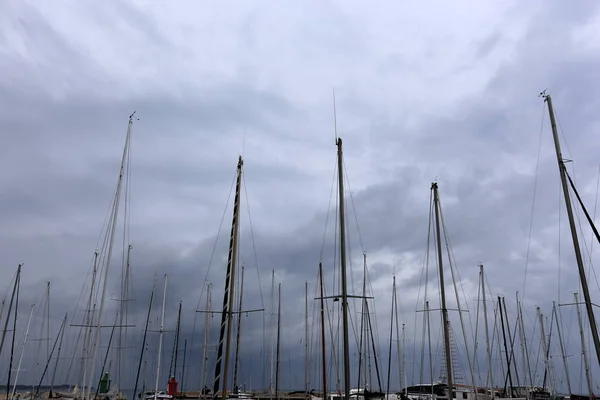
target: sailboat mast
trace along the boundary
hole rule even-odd
[[[30,313],[29,318],[24,337],[19,358],[15,379],[13,386],[12,393],[10,399],[14,398],[17,386],[18,379],[21,366],[25,349],[28,339],[31,322],[33,314],[35,308],[35,304],[33,304],[30,309]],[[11,362],[12,360],[12,353],[11,355]]]
[[[500,316],[500,320],[502,331],[503,339],[505,354],[507,365],[508,382],[510,386],[509,397],[514,397],[514,387],[512,382],[511,369],[511,363],[510,354],[508,350],[508,346],[507,342],[505,325],[504,320],[503,305],[502,298],[498,295],[498,312]],[[505,387],[506,389],[506,382]],[[510,335],[510,329],[509,332]]]
[[[177,374],[177,365],[179,349],[179,341],[180,331],[181,319],[182,303],[180,300],[178,311],[177,325],[176,328],[175,343],[173,355],[174,359],[174,365],[173,370],[172,377],[175,377]]]
[[[585,372],[589,395],[591,400],[593,397],[593,387],[591,381],[589,363],[587,357],[587,352],[585,344],[585,338],[582,321],[581,314],[579,306],[579,300],[578,293],[574,293],[575,306],[577,311],[578,321],[581,340],[582,350],[582,354]]]
[[[2,354],[2,350],[6,335],[8,331],[8,326],[13,308],[13,304],[17,290],[19,286],[21,269],[23,264],[19,264],[17,270],[15,281],[12,292],[11,297],[9,304],[8,314],[4,322],[4,326],[1,337],[0,342],[0,355]]]
[[[323,271],[322,267],[322,263],[319,263],[319,274],[320,296],[320,307],[321,329],[322,370],[323,397],[324,400],[328,400],[327,393],[327,374],[326,361],[327,357],[326,350],[326,345],[325,338],[326,340],[325,329],[325,319],[324,296]]]
[[[95,303],[93,303],[94,291],[97,274],[98,260],[99,252],[97,249],[94,253],[94,259],[91,283],[84,321],[84,335],[82,349],[82,353],[80,369],[77,383],[78,383],[85,392],[85,387],[87,380],[87,359],[93,326],[93,313],[92,304],[95,308]],[[70,371],[71,366],[69,368]]]
[[[281,282],[278,285],[278,300],[277,323],[277,333],[276,356],[276,360],[275,381],[275,398],[279,400],[279,387],[280,365],[280,344],[281,322]]]
[[[486,339],[486,349],[488,360],[488,369],[487,385],[491,388],[493,387],[492,376],[492,356],[490,344],[489,328],[487,312],[487,308],[485,286],[484,268],[482,264],[479,264],[480,270],[481,285],[483,306],[484,320],[485,331]],[[493,400],[495,397],[495,391],[491,389],[491,396]]]
[[[388,363],[387,368],[388,369],[387,373],[386,392],[386,396],[389,396],[390,391],[391,369],[392,352],[393,342],[394,315],[395,310],[394,306],[394,302],[396,289],[396,278],[394,274],[393,278],[392,293],[390,326],[389,341]],[[396,341],[398,342],[399,338],[397,336]],[[398,382],[401,383],[401,381]]]
[[[125,165],[129,151],[133,121],[135,110],[129,118],[125,144],[120,167],[119,174],[112,212],[112,219],[110,225],[110,232],[106,262],[104,269],[104,274],[102,292],[101,296],[97,322],[92,342],[92,349],[90,362],[91,366],[90,382],[88,385],[87,400],[91,400],[91,383],[94,376],[96,364],[95,359],[97,354],[98,344],[100,337],[100,332],[105,302],[107,286],[115,235],[116,225],[119,212],[119,208],[123,179],[125,172]]]
[[[269,361],[270,372],[269,381],[269,393],[271,397],[274,395],[274,369],[275,365],[274,352],[274,346],[275,342],[274,337],[274,332],[275,302],[275,271],[272,269],[271,290],[270,308],[269,335],[270,358]]]
[[[204,331],[204,338],[203,349],[202,364],[201,387],[201,393],[204,394],[204,390],[206,386],[207,374],[207,344],[209,331],[210,315],[208,312],[205,316]],[[211,289],[212,283],[207,283],[207,289],[206,310],[210,310],[211,304]]]
[[[345,225],[344,186],[343,161],[343,154],[342,139],[337,137],[338,175],[339,199],[339,212],[340,246],[341,282],[343,337],[343,354],[344,376],[344,386],[345,390],[344,397],[345,400],[350,400],[350,388],[351,390],[350,373],[349,344],[349,328],[348,301],[346,269],[346,244],[345,237],[346,229]]]
[[[307,397],[310,389],[310,371],[309,348],[309,337],[308,314],[308,283],[306,280],[305,285],[305,390]]]
[[[56,356],[54,368],[51,380],[49,393],[50,393],[49,397],[51,397],[54,385],[57,369],[58,371],[58,363],[60,359],[60,355],[62,347],[62,345],[64,337],[65,328],[67,320],[67,315],[65,312],[65,318],[64,316],[63,322],[59,331],[60,336],[60,340],[58,348],[57,356]],[[51,356],[54,349],[53,349],[49,356]]]
[[[446,370],[448,389],[448,398],[453,399],[453,382],[452,363],[450,341],[450,325],[446,303],[444,278],[443,259],[440,228],[439,203],[438,185],[434,182],[432,185],[432,189],[434,193],[434,206],[436,230],[437,254],[438,258],[439,276],[440,287],[441,307],[443,326]]]
[[[237,175],[233,214],[227,265],[224,294],[223,299],[223,309],[221,317],[221,322],[219,342],[217,353],[217,357],[213,389],[213,399],[217,400],[219,396],[220,382],[222,376],[223,379],[223,387],[222,399],[227,399],[227,379],[230,350],[231,328],[232,317],[231,308],[233,304],[233,294],[235,286],[235,278],[238,240],[240,197],[243,161],[241,156],[239,156],[237,167]],[[225,357],[223,371],[221,371],[221,365],[223,362],[223,348],[225,344]]]
[[[6,390],[6,398],[9,399],[10,389],[11,375],[13,363],[14,350],[16,334],[17,319],[18,313],[19,304],[20,284],[20,271],[21,265],[19,265],[17,276],[15,283],[16,291],[15,310],[13,318],[13,324],[12,337],[10,357]],[[8,322],[9,317],[7,317]]]
[[[158,399],[157,398],[158,390],[160,379],[160,368],[162,351],[163,337],[164,327],[165,309],[166,303],[167,281],[167,276],[165,273],[164,278],[164,283],[163,296],[161,316],[161,321],[159,333],[159,342],[157,360],[156,378],[155,385],[154,400]]]
[[[546,339],[543,315],[539,306],[536,309],[540,325],[540,329],[541,341],[542,349],[544,353],[544,363],[547,376],[550,377],[550,366],[548,356],[548,351]]]
[[[519,299],[517,291],[516,297],[517,301],[518,323],[519,330],[520,334],[521,346],[523,362],[523,369],[525,378],[524,380],[527,386],[527,378],[529,381],[529,385],[533,387],[533,381],[531,372],[531,368],[529,358],[529,351],[527,345],[527,340],[525,334],[526,330],[525,329],[523,314],[522,309],[522,305]]]
[[[408,393],[407,390],[406,365],[405,357],[406,351],[406,345],[405,340],[406,336],[405,329],[405,325],[403,322],[402,327],[402,368],[401,379],[402,385],[400,385],[404,387],[404,393],[406,397]]]
[[[140,372],[142,368],[142,364],[144,359],[144,354],[146,343],[148,328],[154,296],[156,285],[156,277],[155,277],[152,288],[148,310],[145,326],[139,361],[136,377],[133,394],[133,398],[135,399],[136,394],[139,381]]]
[[[557,302],[553,301],[553,312],[556,319],[557,329],[557,333],[559,338],[559,342],[563,364],[565,372],[565,375],[568,391],[570,395],[572,393],[569,370],[566,359],[565,349],[561,332],[561,325],[562,321],[559,315],[556,310],[556,303]]]
[[[129,287],[130,267],[130,256],[132,245],[128,245],[126,253],[126,258],[121,283],[121,294],[119,314],[120,316],[118,335],[117,339],[118,343],[115,349],[116,355],[116,372],[117,382],[122,382],[126,379],[122,375],[122,370],[127,370],[126,366],[122,365],[124,359],[126,364],[128,358],[127,349],[127,311]]]
[[[185,372],[186,363],[187,347],[187,339],[184,339],[183,361],[181,376],[181,384],[180,391],[181,395],[185,396],[184,386]]]
[[[46,316],[46,345],[47,359],[51,358],[50,357],[50,302],[50,282],[47,282],[46,304],[45,312]]]
[[[563,192],[568,216],[570,229],[575,253],[584,300],[596,353],[599,364],[600,362],[600,340],[594,312],[592,304],[582,256],[577,233],[576,223],[573,214],[572,206],[568,188],[565,168],[565,163],[562,154],[554,112],[550,95],[542,94],[547,104],[549,113],[553,136]]]

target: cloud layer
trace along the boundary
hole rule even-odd
[[[251,388],[265,387],[269,379],[267,334],[272,269],[283,288],[282,388],[304,388],[304,281],[309,281],[311,326],[316,319],[317,265],[324,262],[329,294],[334,290],[335,196],[331,197],[335,158],[332,87],[336,97],[337,132],[344,140],[349,193],[347,201],[353,293],[361,292],[363,250],[367,253],[381,353],[387,359],[392,274],[396,274],[410,346],[420,346],[423,301],[422,269],[427,247],[429,188],[434,179],[439,183],[445,221],[474,327],[479,263],[485,264],[490,296],[504,295],[514,316],[516,291],[523,299],[527,328],[537,353],[536,304],[550,317],[552,302],[568,303],[579,288],[545,105],[536,95],[546,87],[553,97],[563,137],[563,151],[588,208],[595,210],[598,161],[598,42],[599,6],[591,0],[569,5],[556,1],[451,4],[437,1],[424,4],[309,2],[301,4],[242,3],[151,5],[132,0],[98,4],[65,1],[60,5],[32,2],[7,2],[0,6],[0,185],[0,241],[6,294],[16,265],[24,261],[21,316],[39,299],[47,281],[52,281],[52,329],[55,334],[66,310],[73,316],[90,264],[113,195],[129,114],[137,110],[132,136],[130,212],[134,298],[129,310],[138,328],[142,326],[154,274],[169,274],[167,322],[172,328],[179,300],[184,303],[183,336],[190,341],[188,387],[199,385],[203,316],[193,310],[204,307],[205,279],[214,284],[213,307],[220,308],[231,210],[226,207],[238,154],[244,154],[244,194],[242,199],[241,260],[246,265],[244,304],[249,308],[266,308],[265,313],[244,316],[242,371]],[[311,327],[312,387],[319,387],[317,325]],[[552,360],[558,388],[565,390],[560,354],[553,337]],[[581,352],[576,330],[564,332],[571,355]],[[409,383],[418,380],[420,361],[409,357],[408,377]],[[590,232],[581,221],[591,261],[595,259],[597,243],[590,250]],[[118,275],[109,284],[110,298],[119,298]],[[565,325],[574,318],[573,308],[561,307]],[[434,307],[437,280],[431,278],[428,295]],[[595,274],[589,275],[593,298],[600,294]],[[576,382],[583,382],[578,359],[573,361]],[[210,340],[215,343],[218,317],[214,315]],[[480,362],[484,361],[482,328],[479,324]],[[452,324],[459,344],[460,326],[457,317]],[[39,331],[41,313],[32,324]],[[170,353],[170,332],[164,345]],[[19,333],[27,322],[21,317]],[[34,380],[27,371],[23,381]]]

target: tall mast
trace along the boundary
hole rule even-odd
[[[277,323],[277,334],[276,355],[275,388],[275,398],[279,400],[279,378],[280,372],[279,368],[280,360],[280,342],[281,320],[281,283],[279,283],[278,288],[278,300]]]
[[[133,394],[133,398],[135,399],[136,394],[139,381],[139,378],[142,367],[142,365],[144,358],[144,351],[145,351],[148,328],[150,319],[152,307],[156,285],[156,276],[155,276],[152,288],[148,310],[145,326],[139,361],[136,377]]]
[[[29,318],[22,345],[18,363],[17,368],[15,379],[13,386],[12,393],[10,397],[14,399],[17,386],[18,379],[21,366],[25,349],[28,339],[29,331],[34,310],[36,304],[33,304],[30,309],[30,313]],[[12,360],[12,353],[11,355],[11,362]]]
[[[62,325],[59,331],[60,336],[60,340],[58,350],[57,356],[56,356],[54,368],[51,380],[49,393],[49,397],[51,398],[55,380],[57,369],[58,371],[58,363],[60,359],[60,355],[64,336],[65,328],[67,320],[67,313],[65,313],[65,317],[64,317]]]
[[[187,347],[187,339],[184,339],[183,361],[183,363],[181,375],[181,384],[180,393],[185,396],[184,386],[185,372],[186,363]]]
[[[274,301],[275,297],[275,272],[273,269],[272,272],[271,299],[270,306],[269,337],[270,354],[270,358],[269,365],[270,369],[269,392],[271,397],[273,396],[275,391],[274,382],[274,369],[275,365],[274,352],[274,346],[275,342],[274,335],[274,327],[275,305]]]
[[[523,315],[522,310],[522,305],[519,299],[517,291],[516,297],[517,301],[518,322],[520,334],[521,346],[523,362],[523,367],[525,378],[524,380],[527,387],[527,377],[529,380],[529,385],[533,387],[533,381],[531,372],[531,368],[529,358],[529,352],[527,346],[527,340],[525,334],[525,328]]]
[[[46,304],[46,310],[45,308],[46,318],[46,345],[47,359],[51,358],[50,357],[50,338],[51,340],[50,333],[50,282],[47,282]]]
[[[237,167],[237,174],[233,213],[227,267],[223,300],[223,308],[221,320],[219,343],[217,351],[217,360],[215,368],[215,373],[213,393],[213,399],[217,400],[219,397],[221,374],[222,372],[223,383],[222,388],[223,390],[221,398],[226,400],[227,396],[227,380],[230,350],[231,329],[232,315],[231,308],[233,304],[233,297],[235,285],[235,278],[238,242],[240,197],[243,160],[239,155]],[[221,365],[223,361],[223,349],[225,343],[225,357],[223,371],[221,371]]]
[[[309,345],[308,343],[309,339],[308,316],[308,283],[306,280],[305,285],[305,390],[307,397],[310,389],[310,370],[309,349]]]
[[[154,400],[158,399],[157,398],[160,379],[160,369],[162,350],[163,338],[164,326],[165,308],[166,304],[167,282],[167,274],[165,274],[164,277],[163,302],[162,303],[161,320],[159,334],[159,342],[157,360],[156,378],[155,385]]]
[[[550,366],[548,356],[548,348],[546,340],[544,322],[540,307],[539,306],[535,309],[537,309],[537,315],[539,320],[540,326],[540,330],[542,349],[544,353],[544,361],[546,373],[549,378],[550,376]]]
[[[510,321],[508,315],[505,299],[503,295],[502,300],[503,309],[506,327],[508,333],[510,348],[509,358],[510,362],[514,364],[514,372],[517,385],[519,385],[520,380],[518,372],[518,369],[516,365],[516,361],[514,359],[514,335],[510,333],[512,332],[510,325]],[[510,368],[510,363],[509,366]]]
[[[10,398],[9,393],[10,395],[9,388],[10,390],[11,375],[13,363],[14,350],[16,334],[17,319],[18,313],[19,304],[20,284],[20,274],[21,264],[18,268],[17,277],[15,283],[16,293],[15,306],[15,310],[13,318],[13,322],[12,337],[10,357],[8,372],[7,382],[6,389],[6,398],[8,399]],[[9,318],[11,316],[7,317],[7,323]],[[15,293],[13,289],[13,296]],[[11,301],[12,304],[12,298]]]
[[[175,337],[175,344],[173,354],[174,360],[173,365],[174,363],[172,377],[176,377],[177,375],[177,367],[179,348],[179,339],[180,333],[181,317],[182,305],[182,301],[179,302],[179,303],[177,323]]]
[[[552,103],[551,96],[542,91],[542,95],[547,103],[549,113],[553,136],[563,192],[568,216],[570,229],[576,258],[581,285],[595,349],[598,362],[600,365],[600,340],[594,312],[590,295],[582,256],[577,233],[576,223],[573,214],[572,206],[567,183],[565,161],[562,154],[556,122]]]
[[[44,305],[42,311],[42,322],[40,326],[39,337],[33,340],[38,342],[35,360],[34,375],[39,375],[40,361],[40,356],[42,353],[42,342],[46,342],[48,345],[50,340],[49,331],[49,310],[50,288],[50,282],[46,282],[46,289],[44,299]],[[47,348],[46,360],[48,360],[50,356],[49,353],[49,348]],[[32,383],[32,391],[36,388],[33,381]],[[44,376],[45,379],[45,373]]]
[[[559,338],[559,342],[561,351],[562,359],[565,372],[565,375],[569,396],[572,392],[570,378],[569,370],[567,365],[565,349],[561,332],[561,326],[562,320],[556,310],[556,303],[557,302],[553,301],[553,312],[556,318],[557,328],[557,333]]]
[[[580,333],[582,349],[582,353],[585,372],[589,395],[591,400],[593,397],[593,387],[591,382],[590,371],[586,348],[585,343],[585,338],[582,321],[581,314],[579,306],[579,300],[578,293],[574,293],[575,306],[577,311],[578,321]]]
[[[320,296],[320,308],[321,330],[321,337],[322,359],[322,373],[323,395],[323,399],[328,400],[327,391],[327,374],[326,361],[327,357],[326,350],[326,345],[325,338],[326,340],[325,329],[325,319],[324,296],[323,271],[322,267],[322,263],[319,263],[319,274]]]
[[[404,387],[404,393],[407,397],[407,390],[406,367],[405,355],[406,353],[406,345],[405,340],[406,336],[405,331],[405,325],[403,322],[402,327],[402,372],[401,379],[402,385],[400,385]]]
[[[130,260],[132,245],[128,245],[126,252],[126,256],[123,274],[122,274],[120,307],[119,316],[120,319],[119,324],[118,338],[117,339],[118,343],[115,349],[116,353],[116,358],[117,370],[116,377],[119,384],[127,379],[122,376],[122,370],[127,370],[126,364],[128,359],[127,348],[127,309],[129,298]]]
[[[350,400],[350,392],[351,388],[350,375],[349,344],[349,327],[348,302],[346,268],[345,215],[345,210],[343,162],[343,156],[342,139],[337,137],[338,175],[339,197],[339,212],[340,246],[341,281],[342,301],[343,342],[344,384],[345,391],[344,396],[344,400]]]
[[[499,312],[502,331],[505,354],[507,365],[508,382],[510,387],[509,397],[514,397],[514,389],[512,381],[511,370],[511,365],[510,354],[508,349],[504,319],[503,307],[502,302],[503,298],[498,295],[498,312]],[[510,329],[509,332],[510,335]],[[506,388],[506,383],[505,386]]]
[[[19,286],[21,270],[23,264],[19,264],[17,270],[15,281],[12,292],[11,299],[9,303],[8,315],[4,321],[4,326],[1,337],[0,342],[0,355],[2,354],[2,350],[6,335],[8,331],[8,324],[10,320],[16,293]]]
[[[82,349],[82,353],[80,369],[77,383],[79,384],[84,392],[87,380],[87,357],[90,349],[89,348],[93,326],[94,311],[92,307],[95,307],[95,303],[93,303],[94,297],[94,290],[96,282],[98,264],[99,252],[97,249],[94,253],[94,259],[91,283],[84,321],[84,335]]]
[[[95,359],[97,354],[98,344],[100,337],[100,332],[105,301],[108,280],[115,235],[116,225],[119,212],[119,208],[123,179],[125,172],[125,165],[129,151],[129,147],[133,122],[135,112],[130,115],[128,125],[125,144],[122,157],[116,191],[114,200],[110,225],[110,232],[107,255],[105,261],[103,285],[96,327],[91,344],[92,348],[90,361],[91,365],[90,383],[86,383],[88,389],[87,396],[87,400],[90,400],[92,395],[91,390],[96,364]]]
[[[486,296],[485,287],[484,268],[482,264],[480,264],[480,273],[482,293],[483,309],[484,317],[484,321],[486,340],[486,350],[488,359],[488,363],[487,384],[491,388],[493,387],[492,376],[492,356],[490,344],[489,329],[487,311]],[[495,398],[495,392],[492,388],[491,393],[492,400]]]
[[[363,286],[362,293],[361,312],[360,327],[359,331],[360,333],[358,347],[358,373],[357,388],[361,389],[361,379],[364,372],[365,382],[365,388],[368,384],[367,377],[367,356],[363,357],[363,352],[367,354],[368,346],[365,346],[365,350],[363,350],[363,339],[366,334],[367,329],[366,318],[367,313],[365,309],[366,303],[366,254],[363,253]]]
[[[432,185],[432,189],[434,194],[434,205],[436,228],[436,234],[437,250],[439,274],[441,305],[444,338],[445,356],[446,369],[448,389],[448,399],[453,399],[453,382],[452,363],[450,341],[450,325],[446,303],[444,277],[443,260],[441,238],[440,228],[439,203],[438,185],[435,181]]]
[[[207,344],[209,332],[210,317],[210,313],[206,313],[205,317],[204,330],[204,338],[203,349],[202,364],[201,387],[202,394],[206,386],[207,372]],[[207,283],[207,289],[206,310],[210,310],[211,304],[211,289],[212,283]]]
[[[388,363],[387,367],[388,369],[387,373],[386,392],[386,396],[389,396],[390,391],[391,371],[392,350],[393,344],[394,315],[395,310],[394,303],[395,296],[396,292],[396,278],[394,274],[393,278],[392,293],[390,325],[389,338],[389,342]],[[395,338],[398,346],[399,337]],[[401,384],[401,380],[399,380],[399,384]],[[397,364],[400,366],[400,363]],[[398,357],[399,359],[399,352]]]

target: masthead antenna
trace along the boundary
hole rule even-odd
[[[337,144],[338,135],[337,132],[337,120],[336,109],[336,105],[335,88],[333,88],[333,107],[334,127],[334,131],[335,143]]]
[[[244,156],[245,152],[246,135],[246,133],[247,129],[245,127],[243,131],[242,146],[242,156]]]

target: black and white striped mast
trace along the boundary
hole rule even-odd
[[[223,382],[221,399],[226,399],[228,366],[230,351],[232,313],[231,309],[234,301],[233,297],[235,285],[235,277],[238,241],[239,221],[240,196],[242,177],[242,171],[243,161],[241,156],[239,156],[237,167],[237,175],[235,191],[233,214],[227,265],[223,303],[219,341],[217,352],[217,359],[215,369],[213,391],[213,400],[219,399],[220,382],[222,377]],[[223,369],[221,372],[221,365],[223,362],[223,348],[225,344],[225,357]]]

